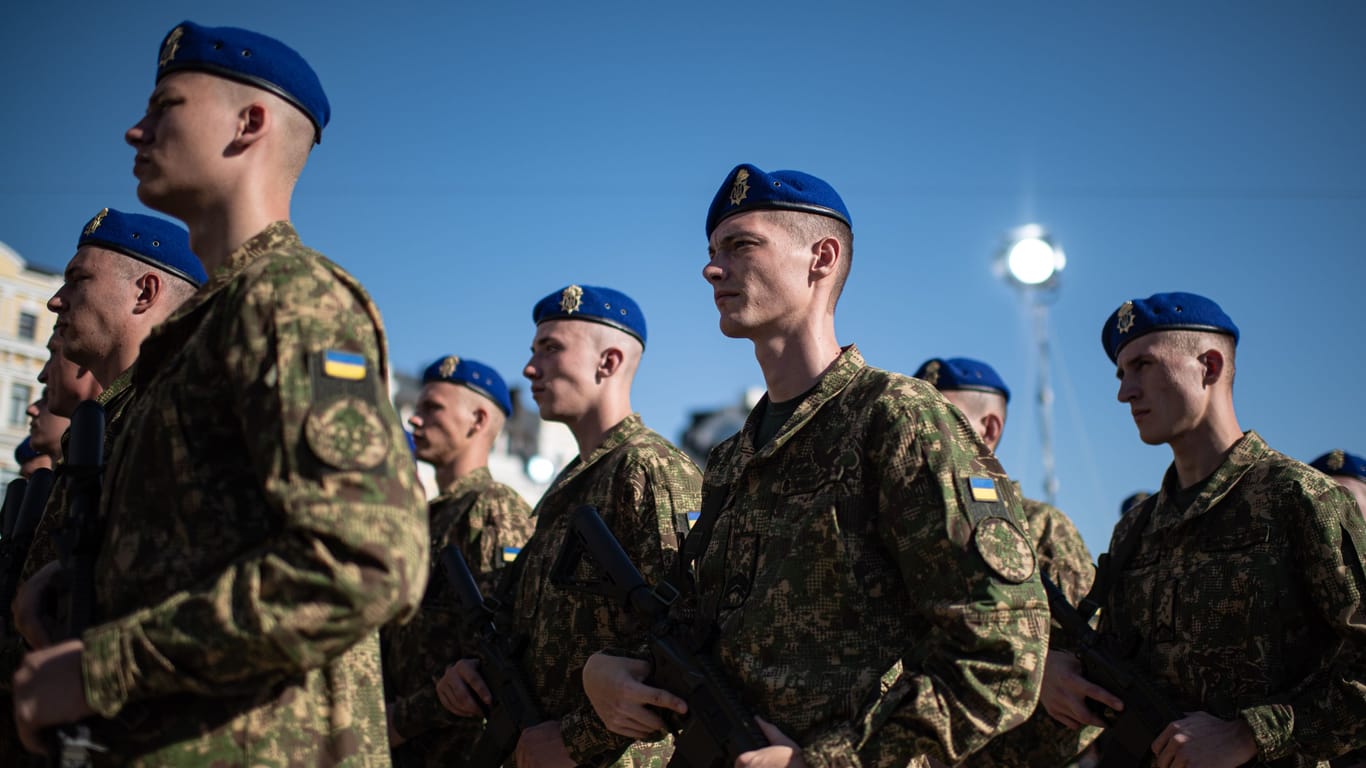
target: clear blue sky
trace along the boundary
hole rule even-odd
[[[645,308],[651,336],[634,403],[652,426],[675,439],[692,409],[723,406],[762,381],[748,343],[722,338],[701,270],[705,260],[704,211],[727,171],[738,162],[809,171],[834,183],[853,213],[857,255],[836,323],[843,343],[857,342],[872,364],[909,373],[930,356],[973,356],[992,362],[1017,392],[1000,456],[1030,495],[1041,496],[1030,323],[1017,296],[990,271],[1004,231],[1033,219],[1045,225],[1065,246],[1070,261],[1053,315],[1059,505],[1075,518],[1094,553],[1105,549],[1121,497],[1157,485],[1171,454],[1139,443],[1098,340],[1103,319],[1123,300],[1170,289],[1214,296],[1243,329],[1236,397],[1241,423],[1302,460],[1336,446],[1366,453],[1366,410],[1362,403],[1366,220],[1366,5],[1357,2],[505,3],[247,2],[233,3],[11,3],[0,20],[3,99],[0,237],[30,261],[59,269],[70,255],[81,225],[102,206],[140,211],[123,131],[143,112],[162,36],[180,20],[249,27],[287,40],[314,64],[332,101],[334,117],[295,194],[294,219],[305,240],[347,267],[369,287],[386,318],[395,363],[410,372],[447,351],[483,360],[520,383],[536,299],[570,282],[609,285],[631,293]]]

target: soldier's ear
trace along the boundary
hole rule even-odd
[[[812,257],[811,274],[813,278],[824,277],[835,273],[839,261],[843,256],[839,239],[829,235],[812,244]]]
[[[468,436],[471,436],[488,428],[492,421],[488,409],[480,405],[474,408],[472,412],[473,420]]]
[[[234,138],[234,144],[243,149],[257,142],[267,134],[272,127],[274,117],[266,105],[258,101],[252,101],[239,108],[237,116],[237,129]]]
[[[622,368],[625,357],[624,353],[618,346],[609,346],[600,353],[597,375],[599,381],[617,374]]]
[[[1202,383],[1206,386],[1211,386],[1222,378],[1225,367],[1224,355],[1218,349],[1208,349],[1196,358],[1201,362],[1204,369]]]
[[[994,452],[996,447],[999,443],[1003,432],[1003,421],[999,415],[993,412],[989,412],[981,417],[981,436],[985,444]]]
[[[162,293],[163,286],[161,277],[157,274],[148,271],[135,280],[136,292],[135,303],[133,309],[134,314],[140,314],[149,311],[156,303]]]

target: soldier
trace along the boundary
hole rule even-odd
[[[1359,509],[1366,515],[1366,459],[1346,452],[1340,449],[1335,449],[1315,459],[1310,465],[1329,476],[1351,494],[1356,501]]]
[[[188,235],[182,228],[163,219],[104,208],[83,226],[75,252],[64,273],[64,283],[47,304],[58,317],[54,335],[59,341],[61,358],[94,381],[95,400],[104,407],[106,419],[104,459],[108,460],[122,424],[122,414],[135,395],[130,385],[133,364],[143,340],[207,279],[202,265],[189,248]],[[25,580],[57,557],[52,534],[64,526],[71,485],[66,476],[57,479],[24,567]],[[47,637],[33,633],[42,627],[34,616],[15,616],[31,647],[45,647]],[[58,391],[73,391],[67,384]],[[74,412],[75,404],[62,406]],[[89,391],[74,394],[83,398]]]
[[[994,454],[1003,436],[1010,391],[996,371],[986,363],[968,358],[934,359],[926,361],[914,375],[933,384],[945,398],[962,412],[978,435]],[[1094,574],[1092,559],[1078,530],[1062,511],[1046,503],[1024,497],[1018,482],[1012,484],[1020,498],[1037,556],[1039,570],[1057,584],[1072,604],[1076,605],[1090,590]],[[1100,732],[1092,727],[1074,733],[1063,729],[1042,710],[1037,710],[1024,725],[994,740],[972,760],[974,765],[1031,766],[1038,768],[1064,765],[1083,752]]]
[[[103,388],[95,377],[85,368],[67,359],[63,353],[63,343],[59,330],[54,330],[47,343],[49,357],[37,378],[44,386],[44,392],[51,413],[67,421],[81,402],[96,399],[101,393]],[[60,435],[64,433],[68,422],[64,421]]]
[[[1119,402],[1127,404],[1143,443],[1169,446],[1174,457],[1157,494],[1125,513],[1110,541],[1113,572],[1098,574],[1097,581],[1112,588],[1094,597],[1102,607],[1100,627],[1128,657],[1123,659],[1187,716],[1168,725],[1150,746],[1158,766],[1317,766],[1366,742],[1366,627],[1359,618],[1365,580],[1360,553],[1366,550],[1366,526],[1347,493],[1319,473],[1269,448],[1257,433],[1240,429],[1232,401],[1238,328],[1214,301],[1190,293],[1164,293],[1125,302],[1107,319],[1102,332],[1103,347],[1117,368]],[[1054,651],[1047,666],[1042,705],[1065,725],[1104,725],[1086,706],[1088,696],[1118,710],[1123,704],[1113,694],[1083,679],[1076,658]]]
[[[315,73],[296,52],[274,39],[250,31],[183,22],[163,39],[147,113],[128,133],[141,202],[188,223],[191,246],[212,279],[143,343],[132,384],[138,392],[105,475],[101,507],[107,529],[95,568],[99,622],[77,638],[29,654],[15,677],[16,718],[27,747],[39,750],[41,729],[95,715],[120,719],[110,733],[113,760],[134,765],[382,765],[388,761],[377,628],[416,609],[428,573],[425,510],[401,427],[384,391],[389,365],[378,311],[355,278],[301,243],[287,217],[294,184],[329,115],[328,104]]]
[[[476,361],[451,355],[443,357],[426,368],[416,410],[410,420],[417,458],[434,466],[440,494],[428,504],[433,570],[418,615],[406,625],[388,624],[381,633],[390,736],[395,765],[445,766],[458,764],[477,731],[470,722],[455,722],[442,706],[432,679],[460,655],[459,626],[451,591],[439,568],[439,551],[449,544],[456,544],[472,571],[485,582],[524,544],[533,530],[529,506],[515,490],[492,479],[488,467],[489,452],[513,409],[507,386],[494,369]]]
[[[700,502],[701,472],[685,454],[646,426],[630,406],[631,385],[645,348],[646,324],[639,306],[625,294],[608,288],[571,285],[540,300],[532,311],[536,327],[531,359],[524,370],[542,418],[566,424],[574,435],[580,454],[559,474],[536,507],[536,530],[501,587],[511,611],[512,630],[528,637],[523,666],[547,722],[524,730],[514,755],[518,766],[662,764],[671,746],[669,739],[641,744],[623,754],[631,740],[609,734],[590,706],[578,682],[580,670],[590,652],[607,647],[629,647],[644,639],[629,617],[603,597],[557,588],[549,583],[549,573],[565,539],[572,512],[583,503],[595,506],[647,580],[655,582],[674,574],[688,513]],[[478,714],[470,688],[486,702],[493,700],[471,661],[462,661],[447,671],[439,686],[454,712],[468,717]]]
[[[35,452],[47,457],[55,463],[61,460],[61,441],[70,423],[69,417],[56,415],[49,406],[48,389],[45,385],[43,394],[26,408],[26,413],[29,418],[29,435],[27,439]]]
[[[687,554],[700,556],[695,565],[699,634],[712,634],[719,662],[759,720],[772,746],[740,756],[743,765],[927,765],[929,758],[959,763],[997,733],[1022,723],[1033,709],[1046,647],[1048,615],[1018,498],[1005,473],[962,415],[925,382],[868,366],[855,346],[838,346],[833,313],[852,260],[851,216],[833,187],[798,170],[767,173],[749,164],[732,170],[713,199],[706,222],[710,258],[702,273],[711,287],[723,335],[752,340],[768,389],[740,432],[715,448],[708,459],[701,516],[688,538]],[[585,685],[609,728],[635,735],[663,724],[644,704],[682,711],[683,701],[641,683],[649,668],[641,661],[598,654],[585,671]],[[880,679],[899,662],[904,671],[884,693]]]

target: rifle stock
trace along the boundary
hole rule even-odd
[[[1104,639],[1068,601],[1061,591],[1048,577],[1041,574],[1041,579],[1047,592],[1051,614],[1077,641],[1076,653],[1082,665],[1084,677],[1115,695],[1124,702],[1124,711],[1116,712],[1093,700],[1088,700],[1087,705],[1108,723],[1103,743],[1103,755],[1098,768],[1145,768],[1153,763],[1152,743],[1168,724],[1184,717],[1184,713],[1172,704],[1145,679],[1133,671],[1104,649]]]
[[[487,711],[484,732],[472,750],[467,762],[472,768],[495,768],[504,764],[514,750],[523,729],[545,721],[536,699],[516,660],[520,654],[512,641],[498,630],[494,622],[495,611],[484,598],[462,554],[454,545],[449,545],[439,554],[448,580],[454,592],[463,637],[472,639],[481,662],[480,673],[495,698],[492,708]]]
[[[687,714],[662,713],[676,735],[674,753],[669,765],[674,768],[731,768],[739,754],[769,746],[751,713],[744,707],[716,660],[695,651],[687,639],[688,633],[670,618],[669,609],[680,593],[666,581],[650,587],[593,506],[584,505],[574,512],[566,540],[553,568],[550,581],[555,585],[603,595],[622,607],[646,632],[654,669],[648,682],[680,697],[689,704]],[[592,582],[577,581],[574,575],[585,556],[605,578]]]

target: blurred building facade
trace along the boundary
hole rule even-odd
[[[46,343],[53,329],[56,317],[45,305],[62,283],[61,275],[28,263],[4,243],[0,243],[0,395],[3,399],[3,410],[0,414],[0,482],[7,482],[18,474],[13,451],[28,434],[27,406],[39,397],[42,389],[36,378],[48,356]]]

